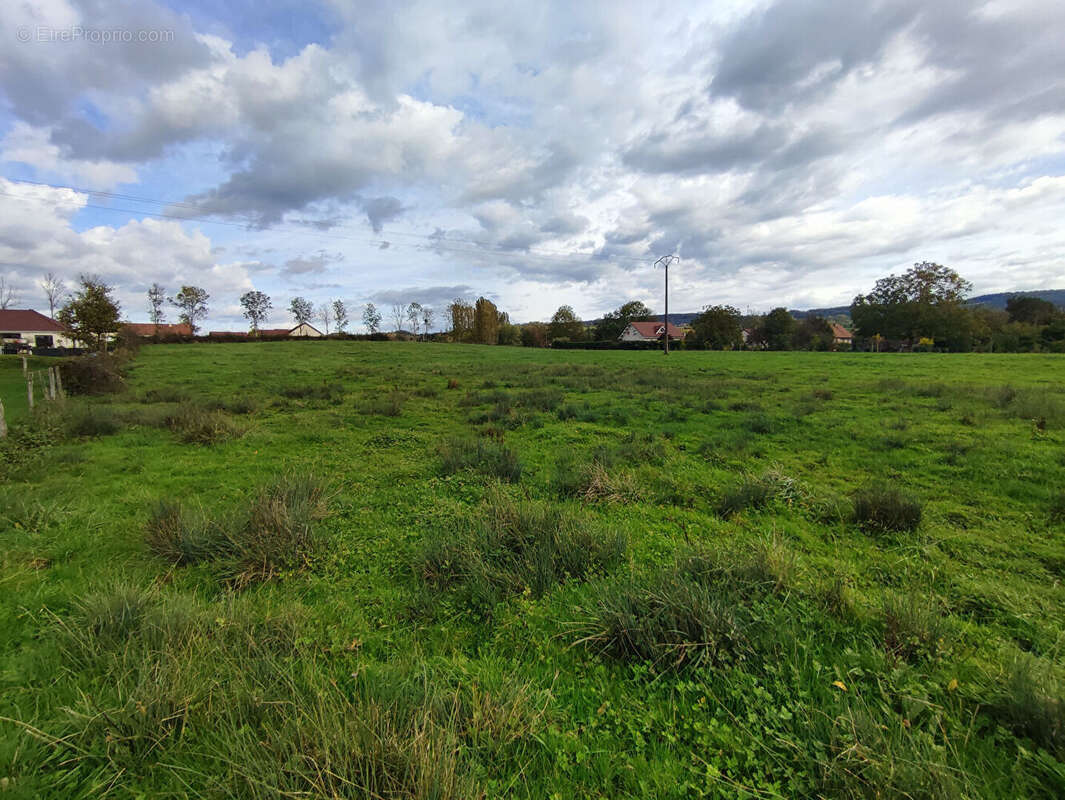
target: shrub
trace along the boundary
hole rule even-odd
[[[123,361],[112,355],[97,353],[61,361],[59,366],[64,392],[73,395],[95,395],[113,393],[122,390],[125,385],[123,375]]]
[[[937,606],[929,599],[914,593],[903,595],[892,595],[885,601],[883,613],[884,619],[884,641],[886,651],[894,657],[913,663],[921,660],[934,659],[944,651],[947,632],[946,623]]]
[[[472,469],[508,482],[517,482],[521,477],[522,465],[515,451],[503,442],[490,439],[466,437],[460,438],[456,437],[447,439],[440,445],[439,450],[444,474],[453,474],[465,469]]]
[[[863,528],[876,531],[916,531],[922,516],[922,506],[920,502],[905,496],[898,488],[873,486],[859,491],[854,496],[853,521]]]

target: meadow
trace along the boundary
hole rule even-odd
[[[1065,480],[1065,363],[1060,356],[723,352],[560,351],[466,345],[330,341],[146,346],[130,361],[123,391],[73,398],[27,413],[19,360],[0,358],[0,391],[13,432],[0,450],[0,795],[13,797],[734,798],[977,798],[1065,796]]]

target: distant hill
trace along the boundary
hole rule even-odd
[[[981,295],[967,299],[966,305],[981,305],[996,309],[1004,310],[1008,298],[1014,295],[1036,297],[1049,301],[1060,307],[1065,308],[1065,289],[1052,289],[1048,290],[1006,292]],[[799,320],[811,316],[819,316],[829,319],[836,317],[849,317],[850,305],[803,310],[789,309],[791,314]],[[670,322],[681,327],[689,323],[701,312],[670,312]],[[663,314],[653,315],[654,320],[659,321],[663,320]],[[584,324],[594,325],[600,320],[587,320]]]

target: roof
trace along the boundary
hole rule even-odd
[[[294,328],[287,328],[285,329],[259,329],[258,334],[262,336],[287,336]]]
[[[633,327],[640,335],[646,338],[657,338],[662,335],[663,327],[663,323],[659,322],[630,322],[629,325]],[[679,339],[683,338],[684,334],[682,330],[669,322],[669,334],[670,338]]]
[[[122,327],[136,334],[142,336],[166,335],[181,335],[192,336],[191,328],[187,323],[173,324],[160,324],[157,326],[152,323],[135,323],[125,322]]]
[[[833,338],[844,339],[848,339],[853,338],[852,333],[842,326],[836,323],[831,323]]]
[[[58,322],[34,310],[0,310],[0,329],[6,332],[39,332],[64,333],[64,328]]]
[[[209,337],[247,337],[248,333],[244,331],[210,331],[208,334]]]

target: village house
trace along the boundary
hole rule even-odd
[[[853,343],[853,334],[842,326],[836,323],[831,324],[834,345],[840,345],[851,346]]]
[[[36,348],[48,349],[57,348],[71,348],[76,345],[67,337],[63,327],[56,321],[36,311],[28,310],[0,310],[0,337],[4,351],[8,352]]]
[[[621,342],[656,342],[662,338],[665,327],[663,322],[630,322],[622,332],[618,338]],[[669,328],[669,339],[677,341],[682,340],[685,334],[682,329],[670,323]]]

